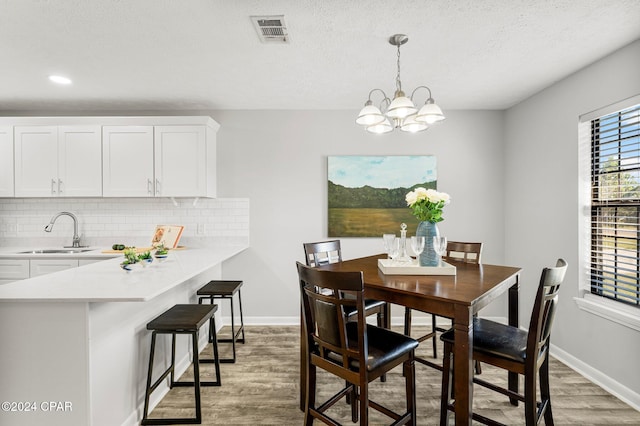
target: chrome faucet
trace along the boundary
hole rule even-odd
[[[72,248],[77,248],[81,247],[80,244],[80,238],[78,234],[78,221],[75,215],[69,212],[59,212],[51,219],[49,224],[45,226],[45,232],[51,232],[54,224],[58,217],[65,215],[69,216],[73,219],[74,225],[74,233],[72,243]]]

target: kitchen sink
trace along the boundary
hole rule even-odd
[[[63,248],[61,249],[44,249],[27,251],[19,252],[19,254],[69,254],[80,253],[95,250],[90,248]]]

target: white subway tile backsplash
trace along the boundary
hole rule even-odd
[[[45,244],[51,245],[68,244],[73,232],[73,223],[71,219],[63,216],[58,219],[51,233],[44,232],[44,227],[57,212],[68,211],[78,216],[79,232],[83,238],[83,243],[92,245],[111,244],[116,240],[129,244],[148,244],[156,224],[167,224],[184,225],[183,238],[187,236],[192,244],[201,245],[216,243],[249,243],[249,208],[250,204],[248,199],[198,199],[196,203],[191,199],[176,200],[177,206],[169,199],[132,199],[128,198],[64,199],[38,198],[34,199],[0,199],[0,245],[16,245]],[[204,233],[196,232],[201,223]]]

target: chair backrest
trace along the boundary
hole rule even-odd
[[[451,260],[455,260],[478,264],[481,263],[482,243],[480,242],[466,242],[450,241],[447,244],[446,257]]]
[[[347,376],[353,377],[354,372],[349,370],[349,365],[355,360],[361,365],[366,365],[367,353],[367,336],[364,312],[364,285],[362,272],[342,272],[321,270],[306,266],[297,261],[298,274],[300,283],[302,310],[307,340],[308,356],[325,369],[343,378]],[[357,322],[347,322],[345,311],[346,307],[357,308]],[[347,327],[358,327],[357,336],[361,336],[357,342],[350,342],[347,336]]]
[[[567,262],[563,259],[558,259],[555,267],[544,268],[542,272],[540,281],[535,300],[529,327],[527,345],[527,362],[535,363],[547,355],[549,348],[549,341],[550,333],[555,314],[559,289],[564,279],[567,267]]]
[[[303,245],[305,253],[306,265],[309,266],[314,267],[342,261],[342,256],[340,240],[332,240],[320,242],[304,243]]]

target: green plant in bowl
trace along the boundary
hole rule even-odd
[[[138,255],[138,259],[142,264],[144,266],[148,266],[154,261],[149,250]]]
[[[120,267],[124,270],[128,272],[132,271],[135,264],[138,263],[139,259],[135,249],[135,247],[126,247],[123,252],[124,256],[124,260],[120,263]]]
[[[156,255],[167,255],[168,253],[168,249],[163,245],[165,244],[158,244],[160,245],[156,246]]]
[[[139,260],[138,256],[136,252],[135,247],[126,247],[123,252],[125,259],[123,263],[128,264],[134,264],[138,262]]]

